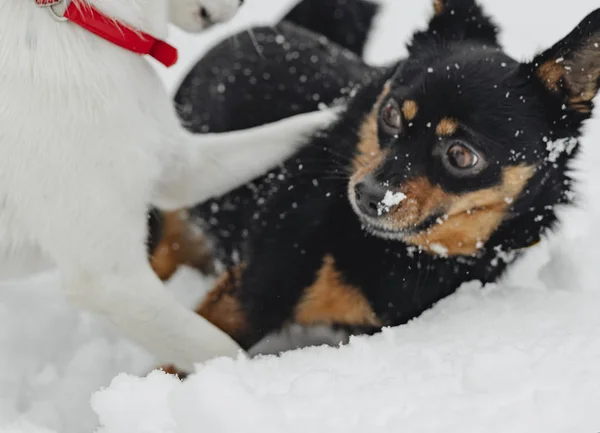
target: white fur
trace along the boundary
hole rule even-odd
[[[188,206],[238,186],[277,164],[301,145],[303,133],[309,133],[331,121],[333,112],[311,113],[250,130],[218,135],[192,135],[181,128],[171,101],[147,60],[106,42],[71,23],[56,22],[32,0],[0,0],[0,224],[0,236],[3,256],[43,253],[57,265],[63,279],[65,294],[80,307],[106,315],[126,335],[141,343],[162,361],[173,362],[184,368],[218,355],[235,355],[239,347],[223,333],[177,303],[150,269],[145,249],[147,209],[151,204],[167,210]],[[158,37],[165,37],[169,11],[167,0],[97,0],[93,3],[105,12]],[[175,0],[186,12],[191,3],[209,8],[214,17],[227,20],[236,9],[229,0]],[[170,13],[182,21],[178,5],[171,5]]]
[[[234,15],[239,5],[240,0],[172,0],[170,3],[169,13],[171,22],[175,24],[182,29],[189,32],[197,32],[209,26],[214,22],[227,21]],[[201,9],[205,9],[209,17],[208,21],[202,18]]]

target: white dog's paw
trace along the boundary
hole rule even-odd
[[[346,109],[346,106],[335,106],[311,112],[296,115],[289,119],[288,120],[288,125],[290,125],[290,132],[294,132],[298,134],[311,135],[323,129],[326,129],[339,119]]]
[[[183,30],[192,33],[197,33],[216,23],[225,22],[231,19],[236,13],[244,0],[169,0],[170,14],[170,21]]]

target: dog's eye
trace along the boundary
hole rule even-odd
[[[481,172],[487,165],[485,158],[470,145],[461,140],[454,140],[444,143],[434,152],[441,157],[443,163],[447,170],[452,174],[459,177],[466,176],[472,176]]]
[[[380,116],[381,122],[380,122],[385,132],[391,135],[395,135],[399,134],[402,130],[402,115],[398,104],[394,99],[389,99],[382,107]]]
[[[479,159],[478,155],[476,154],[470,149],[464,145],[459,143],[456,143],[451,145],[448,149],[447,154],[448,162],[454,167],[458,169],[466,169],[474,167],[478,163]]]

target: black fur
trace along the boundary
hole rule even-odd
[[[201,133],[230,131],[260,125],[297,114],[316,110],[320,104],[332,104],[335,100],[344,98],[354,86],[369,79],[378,70],[366,66],[360,59],[379,6],[369,1],[357,0],[303,0],[294,7],[277,26],[252,29],[252,34],[244,32],[215,47],[187,74],[175,97],[175,103],[184,125],[193,132]],[[149,215],[148,251],[151,256],[158,243],[162,226],[160,212],[153,208]],[[287,86],[277,78],[285,74],[289,75]],[[204,107],[196,101],[213,101]]]
[[[247,263],[237,295],[250,326],[243,344],[248,346],[289,321],[306,288],[314,281],[326,255],[331,255],[345,282],[360,289],[383,325],[399,325],[411,320],[468,281],[494,282],[521,253],[521,249],[532,245],[556,225],[555,206],[573,202],[569,163],[576,156],[579,145],[548,159],[548,140],[580,137],[580,127],[590,114],[564,108],[562,96],[551,93],[536,75],[537,66],[554,55],[552,49],[524,65],[506,55],[497,44],[497,29],[472,0],[445,0],[445,12],[432,18],[428,29],[415,34],[409,46],[410,57],[383,71],[366,66],[359,57],[292,23],[281,23],[275,31],[263,27],[254,30],[265,58],[260,58],[247,34],[222,43],[196,65],[177,94],[176,101],[185,124],[193,131],[222,131],[246,128],[315,109],[319,103],[330,104],[341,97],[350,103],[339,123],[313,137],[309,145],[274,171],[229,194],[196,207],[192,212],[215,243],[216,256],[229,266],[242,262]],[[419,102],[419,113],[414,122],[406,122],[404,132],[396,137],[379,132],[379,143],[389,149],[389,156],[373,175],[377,181],[397,185],[422,176],[448,193],[462,194],[499,185],[503,169],[524,163],[536,169],[521,195],[510,205],[506,218],[476,255],[445,257],[417,249],[400,240],[386,240],[368,233],[350,205],[347,192],[349,164],[356,157],[359,126],[371,111],[386,82],[392,80],[391,96],[400,101],[410,98]],[[459,135],[485,156],[489,164],[476,176],[452,176],[433,155],[440,142],[433,134],[438,119],[450,116],[461,120]],[[579,31],[555,48],[566,57],[600,31],[599,11],[589,16]],[[364,328],[360,332],[373,332],[378,329]]]
[[[163,225],[164,223],[162,215],[157,209],[152,209],[148,215],[148,227],[147,250],[148,254],[151,256],[158,246],[160,242],[161,237],[163,230]]]
[[[317,34],[324,35],[331,41],[357,54],[362,57],[374,19],[379,11],[379,6],[369,1],[343,0],[304,0],[295,6],[287,15],[284,20],[312,31]]]
[[[294,115],[313,111],[323,104],[328,105],[347,99],[352,90],[362,83],[368,82],[381,73],[379,69],[369,67],[354,53],[321,36],[285,20],[273,28],[261,27],[252,30],[253,35],[243,32],[213,48],[194,67],[183,81],[175,97],[176,106],[184,125],[194,132],[200,133],[238,130],[268,123]],[[255,188],[270,188],[263,181],[258,185],[251,184],[237,189],[234,193],[208,205],[212,208],[219,207],[218,220],[206,214],[206,222],[216,229],[223,240],[228,239],[220,245],[227,252],[220,257],[232,255],[244,242],[246,232],[242,229],[252,217],[256,200]],[[363,1],[347,1],[348,5],[362,5]],[[352,21],[341,27],[351,27]],[[257,42],[260,48],[260,54],[256,48]],[[198,101],[210,101],[199,105]]]
[[[322,36],[285,21],[272,28],[262,27],[252,29],[252,34],[246,32],[239,34],[210,50],[185,78],[174,98],[182,122],[193,132],[220,132],[246,128],[274,121],[297,114],[316,110],[322,104],[329,104],[349,93],[356,85],[369,80],[376,71],[364,64],[356,54],[333,43]],[[205,108],[196,102],[202,100],[210,101]]]

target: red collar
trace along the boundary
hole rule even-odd
[[[67,20],[120,47],[141,55],[149,55],[167,67],[173,66],[177,62],[178,56],[177,49],[167,43],[141,31],[134,29],[123,23],[110,18],[91,5],[85,4],[80,0],[34,0],[37,6],[50,8],[54,16],[60,20]],[[59,6],[65,11],[64,14],[57,12]]]

